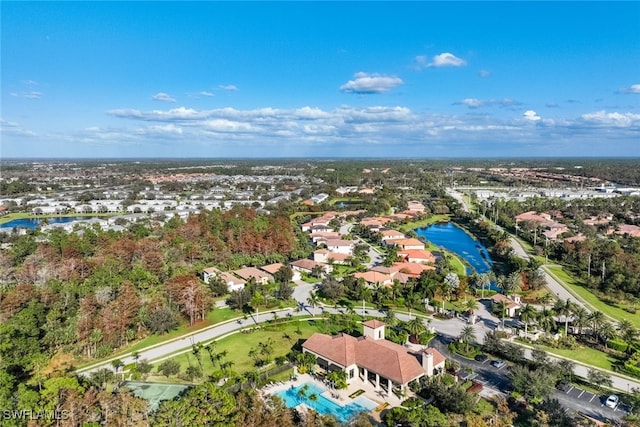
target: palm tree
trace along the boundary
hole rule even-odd
[[[542,304],[544,309],[546,310],[548,304],[553,300],[553,295],[550,293],[548,292],[538,297],[538,301]]]
[[[537,320],[539,327],[546,332],[551,332],[555,324],[555,320],[550,310],[544,309],[538,313]]]
[[[627,350],[626,348],[627,353],[631,353],[633,343],[636,341],[638,335],[638,331],[629,320],[625,319],[619,322],[617,327],[619,335],[622,339],[627,345]]]
[[[111,364],[114,368],[116,376],[117,379],[117,374],[120,368],[124,366],[124,364],[122,360],[120,359],[116,359],[112,361]],[[123,381],[124,379],[124,373],[123,375]]]
[[[556,302],[553,309],[557,316],[564,316],[565,326],[565,336],[567,336],[568,330],[568,320],[574,308],[573,304],[568,298],[566,301],[558,300]]]
[[[582,335],[583,328],[589,325],[589,312],[581,306],[574,306],[573,309],[572,319],[572,324],[574,328],[578,328],[579,335]],[[575,329],[574,332],[575,334]]]
[[[459,341],[465,344],[465,352],[469,354],[469,345],[475,343],[476,339],[477,339],[475,331],[473,327],[469,325],[463,327],[460,333]]]
[[[470,315],[473,315],[474,313],[479,307],[478,301],[474,298],[470,298],[466,300],[464,304],[464,308],[468,310]]]
[[[445,301],[447,296],[451,293],[452,289],[451,285],[446,281],[442,281],[444,282],[439,283],[438,289],[442,300],[442,308],[441,310],[444,315],[445,309]]]
[[[309,296],[307,299],[307,303],[313,308],[314,308],[318,305],[319,301],[319,298],[316,292],[312,291],[310,291]],[[313,312],[312,311],[312,316],[316,315]]]
[[[599,326],[598,337],[607,349],[608,340],[614,338],[616,335],[616,330],[612,323],[608,321],[604,320]]]
[[[419,297],[416,293],[411,292],[406,296],[405,301],[405,306],[408,308],[409,312],[409,317],[411,320],[411,312],[412,308],[415,308],[419,302]]]
[[[397,324],[398,320],[394,312],[390,309],[388,309],[385,314],[385,316],[383,320],[386,325],[390,327],[394,327]]]
[[[507,278],[507,279],[504,283],[505,288],[505,292],[507,295],[516,293],[520,291],[522,286],[522,275],[518,272],[512,272]]]
[[[408,321],[406,325],[409,332],[412,335],[417,339],[421,335],[426,332],[426,328],[423,321],[420,317],[417,316],[412,319]]]
[[[492,273],[481,273],[477,275],[475,279],[476,279],[475,284],[481,288],[481,298],[485,299],[484,298],[484,294],[485,288],[489,286],[491,283],[492,276],[491,278]]]
[[[598,333],[601,326],[605,321],[605,317],[603,313],[599,311],[595,311],[590,314],[589,319],[591,322],[592,328],[592,332],[593,336],[597,339],[599,337]]]
[[[533,306],[529,304],[525,304],[523,308],[520,311],[519,315],[520,319],[525,325],[525,338],[529,337],[528,336],[528,326],[531,321],[535,318],[537,314],[537,310]]]

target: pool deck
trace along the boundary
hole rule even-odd
[[[272,394],[308,383],[313,383],[324,391],[321,395],[339,405],[347,405],[357,398],[349,398],[351,394],[361,389],[366,392],[357,397],[364,397],[376,403],[377,407],[373,409],[370,413],[377,421],[380,421],[380,414],[383,409],[387,409],[396,406],[400,406],[402,400],[392,393],[388,396],[384,390],[376,390],[374,385],[357,378],[353,379],[345,390],[332,390],[321,380],[309,374],[298,374],[297,379],[284,382],[279,382],[271,384],[263,388],[262,391],[267,394]]]

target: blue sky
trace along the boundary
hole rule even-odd
[[[1,2],[1,157],[419,157],[640,156],[640,2],[584,2],[352,2],[228,2]]]

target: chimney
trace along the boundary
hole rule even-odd
[[[427,376],[432,376],[433,374],[434,369],[433,362],[433,355],[425,350],[423,350],[422,355],[422,366]]]

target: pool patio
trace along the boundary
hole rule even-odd
[[[359,390],[365,390],[359,395],[379,404],[370,414],[376,420],[381,421],[380,416],[380,412],[384,409],[401,405],[402,400],[392,393],[388,396],[386,391],[382,389],[377,390],[374,384],[369,381],[365,381],[360,378],[353,379],[348,385],[347,389],[341,390],[332,389],[329,385],[318,376],[309,374],[299,374],[292,380],[270,384],[263,388],[261,391],[267,394],[273,394],[293,387],[297,387],[310,382],[324,390],[322,396],[340,405],[345,405],[351,403],[355,398],[348,397]],[[414,394],[410,392],[405,398]]]

